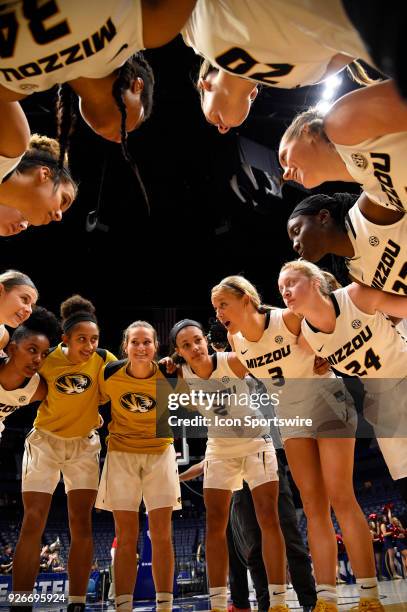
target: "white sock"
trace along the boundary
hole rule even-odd
[[[323,584],[317,584],[316,589],[317,599],[322,599],[328,602],[332,603],[337,604],[337,590],[335,585]]]
[[[133,594],[126,594],[122,595],[116,595],[115,602],[116,610],[119,612],[132,612],[133,608]]]
[[[376,577],[371,577],[367,578],[357,578],[356,583],[358,588],[359,598],[366,598],[379,599],[378,582]]]
[[[227,610],[227,586],[221,587],[213,587],[209,589],[211,609],[216,609]]]
[[[72,603],[74,604],[78,603],[82,603],[86,604],[86,596],[77,596],[69,595],[68,600],[68,604]]]
[[[277,605],[285,605],[286,589],[286,584],[269,584],[268,586],[270,602],[270,608]]]
[[[159,592],[156,593],[156,610],[168,610],[172,609],[173,603],[173,595],[172,593],[164,592],[157,593]]]

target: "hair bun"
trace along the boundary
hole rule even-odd
[[[34,150],[40,151],[49,155],[54,159],[58,161],[60,154],[60,146],[57,140],[46,136],[35,133],[31,136],[30,141],[29,148],[31,151]],[[65,156],[64,163],[68,162],[67,156]]]
[[[95,315],[95,308],[93,304],[88,300],[77,294],[76,294],[66,299],[61,305],[60,308],[61,319],[65,320],[72,315],[79,313],[87,313],[91,315]]]

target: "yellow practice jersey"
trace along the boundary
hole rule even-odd
[[[61,343],[46,357],[40,372],[48,384],[48,395],[40,404],[34,424],[36,428],[47,431],[64,438],[81,437],[88,435],[91,430],[99,426],[99,416],[98,407],[102,399],[99,387],[99,375],[104,365],[109,362],[116,361],[116,356],[104,349],[97,349],[87,361],[75,365],[69,361],[62,349]]]
[[[127,373],[128,360],[123,360],[105,365],[100,386],[102,391],[111,401],[111,409],[112,419],[109,425],[108,447],[110,451],[115,451],[135,453],[162,453],[173,441],[172,432],[168,422],[168,395],[173,392],[177,381],[166,377],[158,366],[156,372],[150,377],[146,379],[138,379],[131,376]]]

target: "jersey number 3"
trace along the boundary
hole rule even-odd
[[[56,15],[60,12],[55,0],[50,0],[40,5],[40,0],[22,0],[23,16],[27,20],[30,31],[34,40],[37,44],[44,45],[62,37],[70,33],[70,29],[66,20],[62,20],[54,25],[47,27],[46,20]],[[17,39],[19,26],[15,11],[11,12],[0,14],[0,57],[4,58],[8,58],[13,56]]]

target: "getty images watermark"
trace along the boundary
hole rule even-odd
[[[242,393],[218,391],[212,392],[200,390],[192,390],[188,393],[172,393],[168,395],[168,409],[173,412],[181,408],[200,413],[190,417],[173,415],[168,418],[168,422],[171,427],[246,427],[254,429],[260,427],[312,427],[312,418],[303,418],[298,415],[290,418],[282,418],[275,416],[265,416],[262,412],[270,411],[270,407],[279,407],[280,399],[278,393]],[[234,417],[234,412],[239,414]]]

